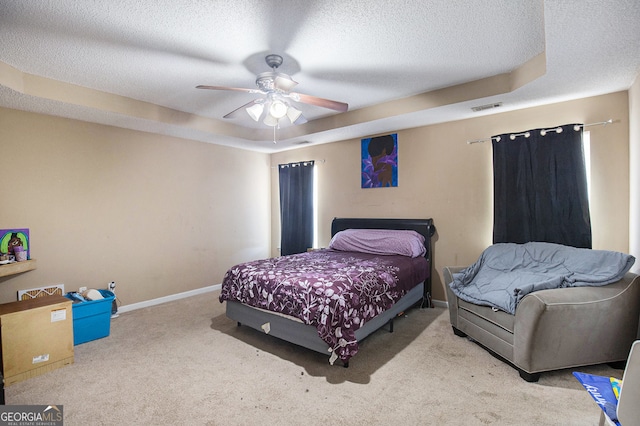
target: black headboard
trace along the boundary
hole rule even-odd
[[[413,230],[419,233],[425,237],[425,244],[426,252],[425,257],[429,265],[429,275],[424,286],[424,295],[427,306],[431,306],[431,288],[432,266],[432,253],[431,238],[434,234],[436,230],[432,219],[402,219],[370,218],[334,218],[331,227],[331,233],[332,237],[340,231],[347,229],[384,229],[407,230]]]

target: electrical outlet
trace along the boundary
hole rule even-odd
[[[87,287],[85,286],[81,287],[78,290],[79,293],[82,293],[86,291],[87,289]]]

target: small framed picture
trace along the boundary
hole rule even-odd
[[[387,135],[368,138],[361,140],[362,175],[361,188],[392,187],[398,187],[398,148],[397,133]]]
[[[16,246],[20,246],[22,251],[26,251],[27,255],[26,258],[31,260],[30,252],[29,229],[0,229],[0,253],[7,254],[14,254],[14,249]]]

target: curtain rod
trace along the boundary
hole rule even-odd
[[[610,120],[600,122],[592,123],[581,125],[575,125],[573,130],[578,131],[581,127],[584,128],[599,125],[605,125],[613,123],[613,119],[608,119]],[[555,131],[559,133],[563,130],[559,126],[547,129],[542,129],[540,133],[544,136],[548,132]],[[467,141],[467,144],[483,143],[494,139],[493,137],[489,137],[489,138]],[[521,133],[514,133],[510,134],[510,139],[513,140],[518,136],[522,136],[529,137],[531,132],[523,132]],[[499,142],[499,138],[498,136],[496,142]]]
[[[291,162],[294,163],[304,163],[313,161],[314,163],[318,163],[318,164],[327,162],[326,161],[326,159],[318,159],[320,160],[315,159],[313,160],[295,161]],[[277,166],[271,166],[272,170],[274,168],[278,168],[279,166],[279,165]]]

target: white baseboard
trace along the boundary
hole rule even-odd
[[[215,285],[209,286],[185,292],[175,294],[132,304],[120,306],[118,308],[118,313],[124,313],[143,308],[157,305],[185,298],[219,290],[221,289],[221,284],[217,284]],[[432,300],[432,304],[436,307],[448,308],[448,304],[446,301]]]
[[[432,298],[432,303],[434,306],[435,307],[440,307],[449,309],[448,308],[448,303],[447,301],[433,300]]]
[[[181,299],[214,291],[221,289],[221,284],[218,284],[197,289],[162,297],[132,304],[120,306],[118,308],[118,314],[132,311],[138,309],[144,308],[161,304]]]

